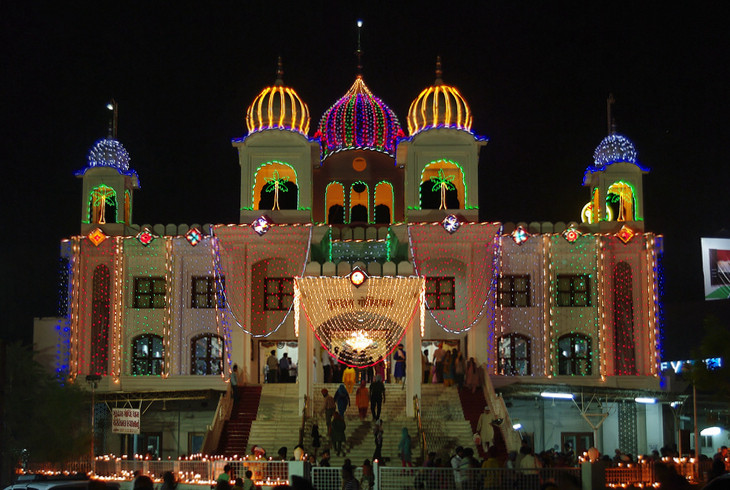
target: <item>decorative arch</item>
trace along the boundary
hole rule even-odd
[[[163,374],[164,360],[164,348],[163,337],[152,334],[143,334],[134,338],[132,342],[132,375],[155,375],[159,376]]]
[[[254,184],[252,190],[252,201],[253,209],[261,210],[276,209],[298,209],[299,199],[299,192],[297,175],[295,169],[289,164],[278,161],[269,161],[257,168],[254,179]]]
[[[95,224],[117,223],[117,200],[116,191],[112,188],[102,184],[90,190],[89,201],[89,222]]]
[[[532,374],[531,363],[531,338],[522,334],[510,333],[500,338],[498,345],[498,364],[499,374],[506,375],[517,375],[524,376]]]
[[[326,186],[325,197],[325,206],[326,224],[342,224],[345,222],[344,191],[344,186],[339,182],[331,182]]]
[[[387,181],[382,181],[375,185],[374,202],[374,222],[378,224],[389,224],[393,222],[394,194],[393,185]]]
[[[620,375],[633,375],[637,374],[635,351],[636,340],[634,334],[633,289],[633,274],[631,266],[627,262],[621,261],[615,265],[613,272],[614,295],[613,308],[614,354],[615,374]]]
[[[634,188],[630,183],[623,181],[617,181],[608,187],[606,195],[606,201],[607,217],[610,221],[614,216],[616,221],[633,221],[636,219],[635,214],[635,192]]]
[[[420,193],[420,205],[422,209],[464,209],[467,197],[467,190],[463,168],[457,162],[450,160],[435,160],[424,167],[421,174]]]
[[[579,375],[590,376],[592,373],[592,359],[591,338],[585,335],[573,333],[561,336],[558,340],[558,375]]]
[[[367,223],[371,222],[370,217],[370,201],[369,188],[368,184],[362,181],[356,181],[350,185],[349,200],[349,222],[363,222]]]
[[[107,266],[102,264],[96,267],[93,274],[92,285],[91,339],[91,358],[90,363],[91,369],[89,373],[99,375],[106,375],[108,363],[108,346],[110,311],[110,272]]]
[[[221,374],[223,370],[224,348],[224,341],[222,337],[214,334],[206,333],[191,338],[191,366],[190,373],[193,375],[217,375]]]

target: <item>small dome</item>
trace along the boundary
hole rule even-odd
[[[471,131],[472,117],[470,109],[466,101],[456,88],[443,83],[440,57],[437,58],[436,79],[434,85],[423,90],[411,104],[407,119],[409,135],[413,135],[425,129],[441,127]]]
[[[121,173],[125,174],[129,172],[130,155],[120,142],[108,136],[107,138],[97,141],[90,150],[87,157],[88,163],[88,168],[95,167],[111,167],[116,169]]]
[[[310,119],[308,106],[303,102],[294,89],[285,86],[282,79],[283,75],[281,60],[279,58],[277,73],[277,79],[273,86],[265,88],[254,100],[247,110],[246,121],[249,133],[270,129],[279,129],[295,131],[306,136],[309,130]]]
[[[594,152],[594,167],[603,167],[613,163],[624,162],[638,165],[637,158],[637,153],[634,144],[627,138],[619,134],[614,133],[603,139]]]
[[[327,110],[322,117],[315,137],[319,137],[322,160],[334,153],[347,149],[368,149],[383,152],[395,157],[396,140],[404,135],[396,115],[382,100],[373,95],[359,75],[348,92]]]

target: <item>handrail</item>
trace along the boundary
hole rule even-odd
[[[511,418],[509,412],[502,396],[495,391],[487,366],[485,364],[480,366],[481,376],[484,382],[482,387],[487,404],[491,408],[492,412],[497,418],[501,418],[503,422],[499,427],[504,437],[508,452],[513,451],[518,451],[521,444],[521,437],[519,433],[514,430]]]
[[[214,415],[212,423],[208,427],[201,449],[201,453],[206,454],[213,454],[217,451],[224,425],[229,418],[232,410],[233,402],[231,391],[229,390],[221,394],[218,405]]]
[[[427,445],[425,431],[424,432],[422,421],[420,409],[420,403],[418,397],[418,395],[414,395],[413,399],[414,405],[414,411],[417,422],[418,431],[421,442],[421,464],[425,463],[427,452]]]
[[[306,421],[306,417],[309,400],[307,394],[304,394],[304,406],[302,412],[302,419],[301,426],[299,432],[299,445],[304,446],[304,433]]]

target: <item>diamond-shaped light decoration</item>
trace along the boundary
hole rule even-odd
[[[145,229],[140,232],[136,237],[139,242],[145,246],[148,246],[155,238],[155,237],[150,230],[145,228]]]
[[[352,271],[350,275],[350,280],[353,285],[359,288],[368,278],[367,274],[363,270],[356,266]]]
[[[251,225],[254,231],[260,236],[264,235],[265,233],[269,231],[270,227],[270,222],[266,216],[261,216],[253,221]]]
[[[576,229],[572,227],[563,231],[562,235],[568,242],[573,243],[577,240],[582,236],[582,233]]]
[[[185,236],[190,245],[195,246],[201,241],[203,237],[201,232],[196,228],[192,228],[187,232]]]
[[[97,228],[88,234],[87,238],[96,246],[98,246],[108,238],[106,234],[99,228]]]
[[[532,236],[520,225],[511,234],[512,238],[516,244],[521,245],[528,240]]]
[[[634,237],[636,233],[630,228],[625,225],[622,226],[622,227],[616,235],[622,242],[626,244],[627,243]]]
[[[442,222],[442,225],[445,230],[451,234],[452,234],[458,230],[460,226],[460,222],[458,218],[454,215],[447,215]]]

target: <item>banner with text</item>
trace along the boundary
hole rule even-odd
[[[128,408],[112,408],[112,432],[119,434],[140,434],[140,409]]]

